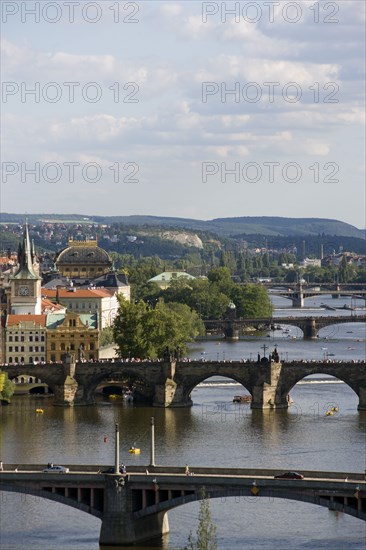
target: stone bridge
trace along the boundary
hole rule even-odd
[[[190,502],[199,500],[204,496],[208,498],[239,497],[252,501],[254,497],[270,498],[275,502],[279,498],[303,501],[343,512],[362,520],[366,520],[366,486],[364,474],[356,473],[303,471],[304,480],[274,479],[279,470],[255,469],[236,469],[194,468],[194,475],[186,476],[182,467],[148,466],[148,470],[144,467],[133,467],[126,475],[98,473],[100,466],[70,466],[70,473],[64,474],[42,473],[43,465],[12,465],[4,464],[4,471],[0,472],[0,490],[29,494],[49,499],[76,508],[101,519],[100,544],[112,546],[129,546],[169,532],[167,511]]]
[[[48,385],[55,395],[55,405],[77,405],[94,404],[95,389],[101,384],[120,382],[132,389],[136,400],[145,402],[150,405],[162,407],[182,407],[192,405],[191,393],[198,384],[213,376],[223,376],[234,380],[244,386],[252,396],[251,407],[257,409],[282,409],[288,407],[288,395],[295,384],[305,377],[312,374],[324,374],[336,377],[352,388],[359,398],[358,410],[366,410],[366,361],[357,362],[321,361],[306,361],[276,362],[263,358],[259,362],[241,361],[181,361],[137,362],[109,361],[88,363],[80,362],[74,363],[70,360],[64,364],[21,365],[3,366],[3,371],[7,372],[10,380],[22,375],[35,376]]]
[[[319,330],[327,326],[346,323],[366,323],[366,315],[353,315],[351,316],[322,316],[316,317],[312,316],[306,317],[300,317],[262,318],[228,319],[212,319],[204,320],[206,330],[221,328],[227,339],[238,339],[240,329],[245,327],[264,328],[268,330],[272,330],[279,325],[289,325],[298,327],[302,330],[304,338],[309,339],[315,339]]]

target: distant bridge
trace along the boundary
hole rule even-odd
[[[259,362],[251,361],[154,361],[128,362],[115,360],[87,363],[73,362],[70,356],[65,364],[56,363],[37,365],[32,364],[4,365],[1,369],[8,373],[10,380],[22,375],[33,376],[47,384],[55,395],[55,405],[78,405],[93,404],[96,389],[100,384],[122,382],[133,388],[135,398],[157,407],[183,407],[192,405],[191,393],[198,384],[213,376],[221,376],[230,378],[243,385],[251,395],[251,408],[260,409],[282,409],[288,407],[288,395],[295,384],[308,375],[320,373],[333,376],[343,381],[352,388],[359,398],[358,410],[366,410],[366,361],[309,361],[275,362],[263,357]]]
[[[339,315],[299,317],[291,316],[277,318],[271,317],[262,318],[220,319],[207,319],[203,321],[207,330],[213,330],[219,328],[223,330],[226,338],[231,339],[239,339],[239,329],[247,327],[274,329],[277,325],[289,325],[299,327],[303,333],[305,339],[315,339],[319,330],[326,326],[348,323],[366,323],[366,314],[361,315],[341,316]]]
[[[332,284],[316,283],[307,285],[300,283],[273,283],[266,282],[262,283],[259,283],[265,286],[270,290],[270,295],[277,295],[282,296],[291,300],[293,307],[300,308],[304,307],[304,300],[309,297],[325,295],[330,295],[334,298],[347,297],[366,300],[366,286],[364,283],[358,284]]]
[[[71,465],[69,474],[42,473],[43,465],[24,465],[4,464],[5,471],[0,472],[0,490],[29,494],[55,501],[78,509],[101,519],[100,544],[108,545],[129,546],[169,532],[167,511],[190,502],[200,500],[204,495],[208,498],[239,497],[247,498],[262,497],[275,500],[279,498],[301,501],[343,512],[361,520],[366,520],[366,490],[365,475],[358,473],[303,471],[305,478],[301,480],[273,479],[279,470],[258,469],[194,468],[194,476],[186,476],[182,467],[148,466],[148,470],[144,467],[133,467],[126,475],[98,473],[100,466]]]

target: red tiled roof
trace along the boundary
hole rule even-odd
[[[66,289],[58,289],[58,294],[59,298],[65,299],[96,298],[102,298],[109,297],[113,296],[114,292],[107,289],[77,289],[74,291],[70,291]],[[55,299],[57,291],[53,289],[42,288],[41,292],[43,296],[49,299]]]
[[[28,322],[33,321],[35,324],[40,325],[45,327],[46,325],[46,320],[47,316],[45,315],[31,315],[33,314],[28,315],[27,314],[19,315],[21,314],[15,315],[12,314],[7,316],[7,326],[13,326],[17,325],[22,322]]]
[[[56,311],[60,310],[63,311],[65,310],[65,306],[58,304],[55,303],[48,299],[44,298],[43,297],[41,306],[42,308],[42,312],[45,313],[45,310],[51,309],[53,312]]]

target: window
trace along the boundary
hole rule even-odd
[[[37,346],[36,345],[34,349],[36,353],[37,352],[39,351],[39,347]]]
[[[29,359],[30,364],[31,363],[33,363],[33,359],[31,356]]]
[[[41,352],[44,352],[44,346],[41,346],[40,349]]]
[[[33,352],[33,346],[30,346],[29,348],[29,352]]]
[[[33,336],[29,336],[29,342],[33,342]]]
[[[53,363],[54,362],[56,361],[56,357],[55,354],[51,354],[50,359]]]
[[[60,347],[61,351],[65,351],[65,343],[61,343]]]
[[[18,342],[19,340],[18,341],[18,336],[15,336],[14,339],[14,341]]]
[[[13,350],[12,346],[9,346],[8,349],[9,352],[12,352]]]
[[[45,337],[43,334],[41,337],[41,342],[44,342],[45,341]]]
[[[19,351],[19,347],[17,346],[15,346],[14,349],[15,352],[18,352]]]
[[[11,357],[9,357],[9,363],[12,363],[13,362],[13,358]]]
[[[51,351],[55,351],[56,347],[55,343],[53,341],[51,344]]]
[[[23,336],[21,336],[20,341],[23,342],[25,341],[25,337]]]
[[[9,342],[12,342],[13,340],[12,336],[10,335],[8,339]]]
[[[94,343],[90,343],[90,350],[94,350]]]

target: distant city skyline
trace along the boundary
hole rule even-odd
[[[365,229],[365,129],[364,98],[365,4],[353,0],[322,3],[305,0],[294,2],[108,2],[2,2],[2,151],[1,212],[98,215],[147,215],[207,220],[224,217],[269,216],[336,219]]]

